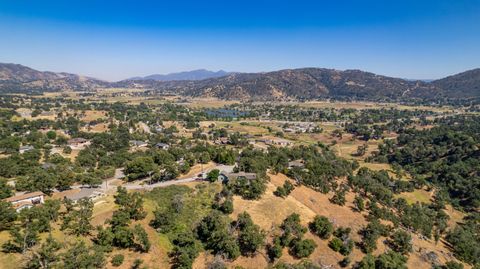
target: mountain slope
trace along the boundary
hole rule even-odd
[[[125,80],[111,83],[86,77],[65,73],[42,72],[21,65],[11,64],[0,64],[0,92],[34,92],[71,90],[82,91],[108,87],[133,88],[140,88],[195,97],[215,97],[225,99],[258,100],[307,100],[325,98],[357,100],[386,101],[411,100],[413,97],[432,101],[445,98],[456,99],[472,98],[480,99],[480,69],[475,69],[441,79],[429,82],[409,80],[378,75],[358,70],[347,70],[343,71],[331,69],[313,68],[289,69],[264,73],[231,73],[224,76],[198,80],[203,75],[220,75],[225,71],[213,72],[202,70],[166,75],[175,80],[160,81],[155,79]],[[167,79],[167,77],[157,77],[157,79]]]
[[[432,84],[439,88],[443,89],[446,96],[453,98],[467,98],[476,97],[480,96],[480,68],[467,71],[438,80],[432,81]]]
[[[55,91],[72,90],[77,91],[94,89],[98,87],[103,87],[109,85],[109,83],[100,80],[68,73],[43,72],[18,64],[6,64],[0,63],[0,92],[34,92]]]
[[[186,95],[201,96],[210,96],[229,99],[264,99],[268,100],[289,98],[302,99],[310,99],[330,97],[335,98],[369,99],[373,100],[396,99],[406,96],[420,96],[424,93],[437,90],[434,86],[422,81],[409,81],[402,79],[383,76],[357,70],[350,70],[342,71],[330,69],[312,68],[304,68],[302,69],[291,69],[265,73],[243,74],[234,74],[215,79],[210,79],[194,82],[186,91]]]
[[[145,80],[166,81],[170,81],[193,80],[201,80],[211,78],[222,77],[231,73],[221,70],[215,72],[203,69],[199,69],[190,71],[174,73],[164,74],[156,74],[143,77],[137,77],[129,79],[131,80]]]

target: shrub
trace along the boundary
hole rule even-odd
[[[123,262],[124,260],[124,256],[122,254],[118,254],[113,256],[111,261],[112,265],[116,267],[120,266]]]
[[[339,251],[343,244],[343,242],[338,238],[336,237],[332,239],[329,243],[329,247],[333,250],[337,252]]]
[[[314,220],[310,223],[309,222],[309,227],[312,233],[318,236],[323,239],[328,239],[332,233],[333,231],[333,225],[329,220],[329,219],[324,216],[315,216]]]
[[[291,248],[291,252],[295,257],[300,258],[305,258],[311,255],[317,246],[317,245],[313,240],[309,239],[304,239],[306,240],[295,240],[292,247]]]

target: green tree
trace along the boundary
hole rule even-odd
[[[13,223],[16,219],[16,213],[9,202],[6,202],[2,200],[0,200],[0,231],[6,230],[6,229],[10,228]]]
[[[392,249],[397,252],[404,254],[406,254],[412,251],[412,239],[411,235],[407,232],[402,230],[397,230],[391,235],[391,239],[388,242]]]
[[[364,199],[360,196],[355,196],[353,203],[354,203],[356,209],[360,212],[362,212],[365,208]]]
[[[292,213],[291,215],[287,216],[287,217],[283,222],[281,226],[283,233],[281,237],[283,247],[284,246],[289,246],[291,242],[295,239],[301,239],[306,232],[308,230],[300,224],[300,217],[301,216],[296,213]]]
[[[134,233],[137,249],[142,252],[147,252],[150,250],[151,244],[148,238],[148,235],[144,229],[140,224],[136,224],[133,231]]]
[[[332,233],[333,231],[333,225],[326,216],[320,216],[316,215],[314,219],[309,225],[310,231],[323,239],[328,239]]]
[[[331,249],[337,252],[340,251],[340,250],[343,245],[343,244],[342,240],[336,237],[335,237],[328,243],[330,244],[328,244]]]
[[[111,260],[111,264],[116,267],[120,266],[123,262],[124,260],[124,256],[121,254],[117,254],[113,256]]]
[[[150,173],[154,171],[156,166],[152,158],[150,157],[138,157],[128,162],[127,163],[124,171],[126,176],[129,181],[139,179],[145,177],[147,177]]]
[[[46,134],[47,138],[51,140],[55,140],[57,136],[56,132],[52,130],[48,131]]]
[[[245,256],[249,255],[253,255],[263,244],[265,239],[265,235],[264,231],[262,231],[258,225],[254,224],[249,214],[245,212],[238,215],[237,225],[239,229],[238,236],[238,241],[241,253]]]
[[[280,258],[282,255],[283,246],[281,241],[280,237],[275,237],[272,244],[269,244],[267,247],[267,253],[271,261],[273,261],[276,259]]]
[[[363,258],[358,264],[356,267],[356,268],[361,269],[375,269],[375,258],[373,255],[369,254],[368,254],[363,257]]]
[[[181,233],[176,236],[176,237],[172,242],[174,246],[172,251],[170,255],[173,259],[173,268],[184,269],[191,268],[193,263],[195,259],[198,255],[201,248],[200,243],[196,239],[193,234],[189,232]]]
[[[55,240],[50,234],[44,243],[37,249],[31,249],[31,258],[26,262],[25,268],[54,268],[59,262],[59,256],[57,252],[61,249],[62,245]]]
[[[375,261],[375,268],[378,269],[407,269],[406,263],[408,259],[404,256],[400,254],[393,251],[389,251],[387,252],[382,254],[377,257]]]
[[[305,258],[311,255],[317,246],[317,245],[313,240],[309,239],[306,239],[302,240],[295,240],[290,250],[291,250],[292,255],[298,258]]]
[[[115,197],[115,203],[120,206],[120,210],[124,211],[128,213],[130,218],[134,220],[140,220],[145,218],[146,213],[143,207],[143,198],[141,193],[135,192],[129,194],[125,187],[117,186],[117,192],[114,197]]]
[[[67,250],[62,256],[62,263],[60,268],[69,269],[76,269],[103,268],[106,262],[104,253],[101,248],[95,247],[87,247],[83,241],[80,241]]]
[[[0,200],[7,198],[13,195],[12,191],[13,189],[9,184],[8,186],[7,180],[3,178],[0,178]]]
[[[68,230],[72,233],[76,235],[88,235],[92,231],[93,227],[90,222],[93,215],[93,202],[87,198],[79,199],[76,204],[72,206],[71,201],[67,200],[66,199],[64,203],[67,209],[66,213],[63,217],[63,223],[61,229]]]
[[[207,180],[211,182],[215,182],[217,181],[220,174],[220,171],[218,169],[214,169],[210,171],[207,175]]]

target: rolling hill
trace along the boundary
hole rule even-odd
[[[95,89],[95,88],[109,86],[108,82],[103,81],[87,77],[67,73],[43,72],[18,64],[6,64],[0,63],[0,92],[14,92],[23,93],[57,91],[63,91],[68,90],[79,91]]]
[[[81,91],[107,87],[134,88],[151,89],[160,92],[173,92],[181,95],[197,97],[214,97],[224,99],[257,100],[308,100],[324,98],[379,101],[391,101],[421,99],[425,100],[450,99],[480,99],[480,69],[475,69],[441,79],[428,82],[419,80],[415,81],[378,75],[373,73],[357,70],[347,70],[343,71],[323,68],[312,68],[290,69],[264,73],[232,73],[221,76],[223,71],[213,72],[202,70],[172,74],[158,77],[154,76],[137,79],[130,79],[112,83],[86,77],[65,73],[41,72],[24,66],[13,64],[0,64],[0,92],[32,92],[72,90]],[[200,79],[203,75],[219,76],[204,79]]]

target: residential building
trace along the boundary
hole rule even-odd
[[[44,193],[40,192],[32,192],[30,193],[26,193],[24,194],[11,197],[5,199],[5,201],[10,202],[16,210],[18,212],[22,210],[23,209],[32,207],[37,204],[43,204],[44,202]]]

